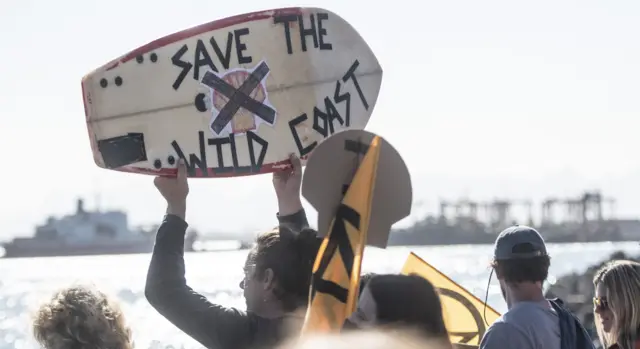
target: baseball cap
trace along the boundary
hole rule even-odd
[[[500,233],[495,242],[494,249],[494,260],[503,260],[523,258],[528,258],[547,255],[547,252],[544,240],[538,231],[530,227],[521,225],[515,225],[504,230]]]

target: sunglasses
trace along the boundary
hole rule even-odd
[[[609,305],[607,300],[603,297],[594,297],[593,299],[593,303],[596,310],[603,311],[609,309]]]

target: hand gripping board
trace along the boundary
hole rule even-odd
[[[318,146],[309,159],[303,177],[302,194],[318,212],[318,233],[323,236],[327,234],[338,207],[342,200],[369,146],[376,135],[364,130],[346,130],[332,136]],[[391,226],[396,222],[408,216],[411,210],[412,196],[412,188],[410,175],[407,167],[399,153],[385,140],[380,137],[380,153],[375,178],[367,240],[365,244],[386,249]]]
[[[363,129],[369,120],[380,90],[382,70],[371,49],[351,25],[334,13],[319,8],[286,8],[246,14],[219,20],[163,37],[122,56],[90,73],[81,80],[88,131],[95,164],[103,168],[154,175],[169,175],[174,173],[178,157],[186,160],[190,177],[230,177],[272,172],[289,166],[288,159],[290,153],[295,153],[305,161],[312,150],[326,138],[344,129]]]

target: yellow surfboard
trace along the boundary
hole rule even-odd
[[[411,182],[408,169],[397,151],[381,137],[365,130],[345,130],[332,136],[318,146],[309,160],[303,179],[302,194],[318,211],[318,232],[325,237],[314,264],[311,297],[302,334],[337,332],[341,330],[345,320],[355,309],[358,297],[361,264],[365,244],[385,249],[392,224],[409,215],[411,206]]]

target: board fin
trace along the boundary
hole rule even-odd
[[[305,169],[302,186],[302,195],[318,211],[318,232],[322,237],[329,231],[330,225],[359,165],[376,135],[370,132],[362,130],[346,130],[334,134],[318,145],[310,156]],[[407,167],[400,155],[387,141],[380,137],[380,155],[375,179],[368,236],[366,244],[381,248],[386,248],[390,231],[392,224],[410,215],[412,199],[412,189],[410,175]]]

